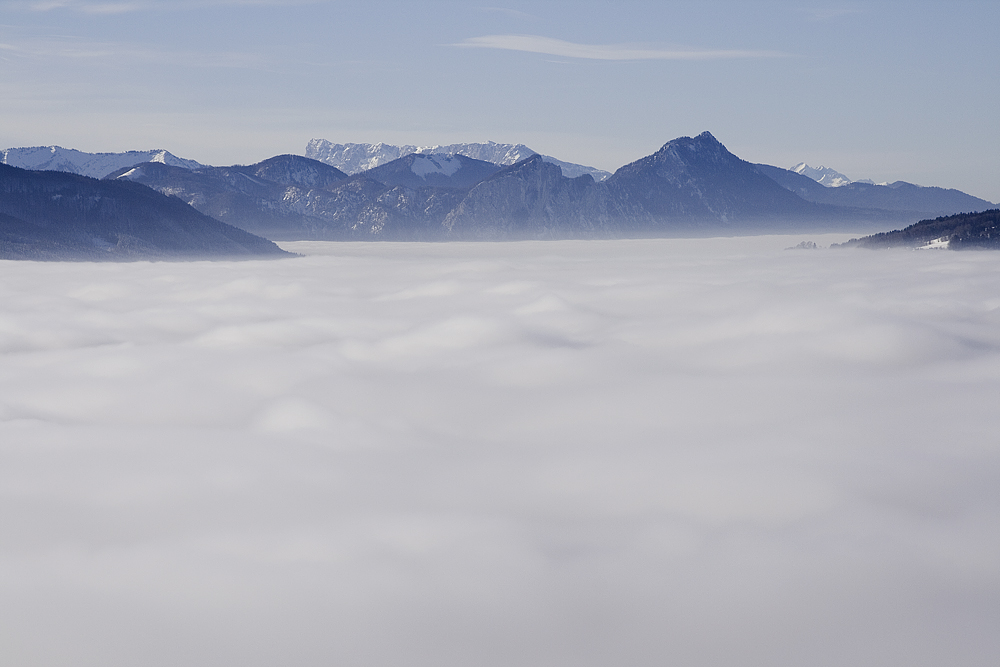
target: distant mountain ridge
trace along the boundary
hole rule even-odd
[[[840,187],[853,182],[850,178],[841,173],[822,165],[817,168],[813,168],[803,162],[795,165],[789,170],[807,177],[827,187]]]
[[[958,190],[919,186],[901,181],[882,185],[858,181],[835,187],[827,187],[802,174],[772,166],[757,164],[758,170],[807,201],[833,205],[914,213],[918,218],[985,210],[995,207],[993,203],[967,194]]]
[[[59,171],[77,174],[94,178],[102,178],[122,168],[145,162],[156,162],[189,169],[195,169],[205,166],[195,161],[180,158],[165,150],[133,151],[118,153],[89,153],[57,146],[42,146],[44,147],[10,148],[0,151],[0,163],[31,170]]]
[[[462,143],[446,145],[418,147],[411,145],[397,146],[383,143],[369,144],[335,144],[324,139],[313,139],[308,142],[305,152],[306,156],[334,166],[350,174],[360,173],[412,153],[461,155],[501,166],[509,166],[528,158],[538,153],[522,144],[502,144],[493,142],[477,143]],[[560,167],[564,175],[571,178],[589,173],[598,182],[610,176],[609,172],[591,167],[561,161],[549,156],[543,156],[544,160]]]

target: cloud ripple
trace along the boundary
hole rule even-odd
[[[662,49],[641,47],[625,44],[580,44],[537,35],[489,35],[467,39],[452,45],[457,47],[494,49],[527,52],[578,59],[622,61],[649,60],[712,60],[783,57],[787,55],[780,52],[755,50]]]
[[[992,252],[783,251],[802,237],[584,242],[466,243],[296,243],[300,258],[272,262],[0,263],[0,664],[52,666],[472,665],[766,667],[877,665],[992,667],[1000,663],[1000,410],[1000,264]]]

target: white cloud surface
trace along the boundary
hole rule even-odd
[[[93,264],[0,262],[0,629],[0,663],[15,665],[664,665],[995,665],[1000,657],[1000,453],[995,399],[1000,388],[1000,272],[993,253],[783,251],[801,238],[470,244],[294,244],[304,258],[263,262]]]
[[[581,44],[535,35],[488,35],[467,39],[452,46],[467,48],[482,48],[519,51],[582,59],[622,61],[633,60],[709,60],[781,57],[785,55],[774,51],[744,50],[715,50],[682,48],[678,49],[647,48],[639,46],[623,44]]]

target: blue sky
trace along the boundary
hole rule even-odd
[[[54,144],[90,151],[160,148],[210,164],[251,163],[278,153],[301,153],[311,137],[334,141],[432,144],[471,141],[519,142],[558,158],[611,170],[656,150],[669,139],[709,130],[741,158],[787,167],[799,161],[831,166],[850,176],[957,188],[1000,202],[1000,180],[997,175],[1000,44],[994,34],[1000,15],[998,2],[543,2],[445,2],[230,0],[0,0],[0,141],[1,147]]]

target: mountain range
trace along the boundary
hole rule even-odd
[[[108,178],[128,179],[179,197],[208,215],[275,240],[316,239],[382,239],[413,240],[613,237],[778,231],[801,227],[830,229],[861,226],[876,229],[919,219],[919,212],[822,201],[811,189],[834,191],[796,173],[742,161],[708,133],[673,140],[653,154],[621,168],[599,183],[589,174],[569,178],[560,167],[536,153],[507,167],[455,153],[411,153],[352,175],[317,160],[293,155],[276,156],[255,165],[190,169],[149,162],[112,173]],[[803,182],[781,182],[784,177]],[[804,196],[790,188],[805,189]]]
[[[335,144],[323,139],[312,139],[307,144],[305,156],[332,165],[351,175],[371,169],[412,153],[458,155],[493,163],[502,166],[510,166],[538,153],[522,144],[504,144],[492,142],[480,143],[463,143],[440,146],[419,147],[410,145],[398,146],[383,143],[371,144]],[[597,182],[606,179],[612,173],[592,167],[562,161],[544,154],[541,159],[560,167],[564,176],[572,178],[589,173]]]
[[[937,216],[965,212],[985,210],[994,207],[993,203],[967,194],[958,190],[919,186],[901,181],[888,184],[877,184],[861,181],[851,182],[837,186],[826,186],[803,174],[767,165],[757,164],[757,168],[770,178],[807,201],[838,206],[904,212],[919,217]]]
[[[78,174],[100,179],[116,170],[143,162],[156,162],[191,169],[199,168],[205,166],[195,161],[180,158],[165,150],[131,151],[119,153],[89,153],[57,146],[10,148],[0,151],[0,163],[31,170],[59,171]]]
[[[134,187],[147,186],[213,219],[273,240],[414,240],[568,238],[606,238],[865,229],[873,231],[901,227],[926,217],[993,208],[991,203],[954,190],[920,187],[902,182],[884,186],[858,182],[831,188],[795,171],[749,163],[732,154],[708,132],[672,140],[655,153],[624,166],[602,181],[587,173],[570,178],[560,164],[516,144],[455,144],[436,152],[384,145],[343,145],[342,155],[355,161],[374,160],[381,164],[352,174],[309,156],[279,155],[250,166],[210,167],[152,151],[152,161],[126,164],[104,176],[105,182],[130,182]],[[109,155],[148,157],[148,153],[100,154],[103,166],[114,162]],[[489,161],[466,155],[455,147],[487,157]],[[380,161],[394,151],[405,153],[393,160]],[[87,163],[86,153],[74,156]],[[19,217],[1,206],[0,212]]]

